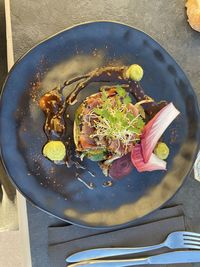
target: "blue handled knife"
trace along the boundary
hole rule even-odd
[[[200,251],[177,251],[175,252],[171,252],[153,256],[142,258],[129,259],[117,260],[95,260],[81,261],[77,263],[69,264],[68,267],[120,267],[131,266],[135,265],[154,264],[160,265],[165,264],[191,263],[195,263],[200,262]]]

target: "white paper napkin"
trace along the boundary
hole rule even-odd
[[[197,158],[194,165],[194,175],[195,179],[199,181],[200,183],[200,150],[197,156]]]

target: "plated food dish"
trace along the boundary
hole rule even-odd
[[[0,110],[0,137],[1,153],[4,165],[13,183],[22,194],[37,207],[63,220],[83,226],[103,228],[115,228],[130,224],[137,219],[148,214],[161,206],[174,195],[176,191],[180,188],[192,167],[199,147],[199,110],[196,96],[186,76],[170,55],[156,42],[146,34],[131,27],[114,22],[96,22],[83,24],[64,31],[44,41],[32,49],[17,62],[9,74],[2,91]],[[91,126],[95,128],[91,133],[93,142],[94,150],[88,149],[90,134],[84,123],[89,114],[90,120],[92,115],[98,117]],[[99,73],[109,73],[109,69],[128,75],[122,83],[118,76],[109,76],[109,80],[97,79]],[[111,122],[105,133],[103,125],[99,126],[107,115],[102,107],[110,105],[110,110],[120,117],[106,117]],[[130,77],[128,69],[133,65],[138,65],[142,79],[138,82],[134,72]],[[113,157],[116,153],[119,157],[103,173],[101,164]],[[49,97],[50,105],[53,100],[56,105],[51,113],[45,107],[45,97]],[[137,133],[133,136],[122,134],[122,127],[128,128]],[[148,96],[143,104],[135,97],[134,93],[143,93],[137,97]],[[154,153],[157,162],[146,168]],[[101,148],[105,145],[105,151],[96,154],[99,143]],[[95,103],[100,101],[99,106],[88,108],[89,103]],[[158,166],[158,161],[163,170],[155,170],[155,165]],[[160,120],[164,123],[154,132],[156,124],[160,125]],[[120,99],[120,108],[113,104]],[[105,137],[100,140],[100,133]],[[132,93],[130,85],[134,85]],[[155,111],[151,109],[154,103]],[[134,138],[129,142],[128,137]],[[117,133],[118,137],[114,142]]]
[[[165,101],[156,102],[150,96],[146,95],[143,89],[139,83],[143,76],[143,68],[135,63],[129,66],[114,66],[102,67],[82,76],[73,78],[69,81],[65,81],[61,88],[55,88],[49,92],[45,93],[39,100],[39,105],[45,114],[46,118],[44,129],[48,140],[43,149],[43,155],[52,161],[56,164],[65,164],[70,168],[74,162],[71,160],[71,156],[67,150],[71,151],[70,147],[71,143],[63,141],[65,139],[67,123],[65,119],[68,105],[74,105],[79,92],[87,87],[91,82],[118,82],[118,85],[105,86],[100,88],[100,92],[88,96],[78,108],[75,113],[75,117],[73,129],[73,137],[76,149],[76,156],[82,160],[86,157],[93,161],[98,162],[103,174],[114,179],[118,179],[129,174],[134,166],[139,172],[159,170],[166,170],[166,161],[163,161],[169,156],[169,148],[165,143],[160,141],[162,135],[166,129],[179,114],[179,112],[172,103],[169,104]],[[65,100],[63,91],[67,86],[80,80]],[[130,96],[134,97],[137,102],[133,102]]]

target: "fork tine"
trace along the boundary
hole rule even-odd
[[[200,234],[199,233],[189,232],[183,232],[183,236],[191,236],[200,237]]]
[[[200,246],[200,242],[199,241],[185,240],[184,239],[184,244],[198,245]]]
[[[200,237],[189,236],[185,236],[182,238],[186,241],[187,240],[191,240],[192,241],[193,240],[200,241]]]
[[[185,248],[196,249],[200,250],[200,246],[194,245],[184,245]]]

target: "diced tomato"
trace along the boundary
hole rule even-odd
[[[114,87],[112,88],[110,88],[107,92],[108,96],[110,97],[116,95],[116,88]]]

